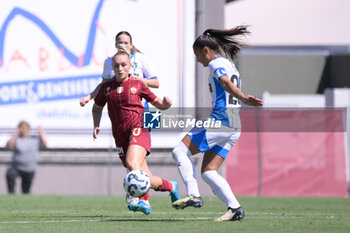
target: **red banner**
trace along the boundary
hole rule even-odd
[[[226,163],[226,172],[227,180],[236,195],[266,196],[348,196],[348,187],[346,179],[346,157],[344,125],[344,112],[340,110],[315,111],[311,110],[299,111],[260,111],[241,111],[242,126],[249,125],[249,130],[243,130],[240,138],[228,156]]]

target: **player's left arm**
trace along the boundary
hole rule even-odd
[[[172,104],[171,98],[165,97],[162,99],[158,97],[153,93],[150,90],[143,82],[139,82],[141,83],[141,92],[140,97],[145,99],[146,101],[150,103],[155,107],[160,110],[165,110],[169,108]]]
[[[144,83],[149,87],[154,88],[159,88],[159,80],[156,78],[152,79],[143,79]]]
[[[159,88],[159,80],[156,78],[151,79],[136,77],[133,78],[137,79],[141,81],[149,87],[152,88]]]
[[[162,99],[157,97],[156,99],[150,102],[153,106],[160,110],[165,110],[171,107],[172,103],[171,99],[167,97],[165,97]]]
[[[148,87],[153,88],[159,88],[159,81],[157,77],[157,74],[154,69],[148,57],[147,57],[142,54],[140,54],[140,58],[142,63],[142,67],[143,77],[144,77],[142,80]]]
[[[262,106],[263,101],[262,100],[251,95],[244,95],[235,84],[231,82],[229,78],[227,76],[223,76],[219,78],[219,81],[222,86],[229,94],[242,101],[244,104],[254,106]]]

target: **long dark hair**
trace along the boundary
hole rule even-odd
[[[230,29],[221,30],[215,29],[208,29],[201,35],[196,39],[193,45],[193,49],[201,49],[206,46],[215,51],[217,51],[220,53],[224,52],[226,56],[234,60],[239,52],[241,48],[248,46],[237,38],[243,36],[250,34],[251,33],[247,30],[248,26],[243,25]]]
[[[117,43],[117,38],[121,35],[123,34],[128,36],[130,39],[131,44],[133,45],[132,48],[132,52],[137,52],[141,53],[141,51],[136,48],[133,44],[132,39],[132,37],[130,33],[126,31],[120,31],[115,37],[115,43]]]

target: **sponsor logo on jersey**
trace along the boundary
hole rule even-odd
[[[118,154],[119,154],[123,155],[124,153],[123,148],[121,147],[117,147],[116,149]]]

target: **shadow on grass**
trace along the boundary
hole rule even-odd
[[[158,219],[154,219],[148,218],[150,219],[102,219],[99,221],[104,222],[164,222],[162,221],[167,222],[184,221],[185,221],[185,219],[177,218],[170,218]]]

